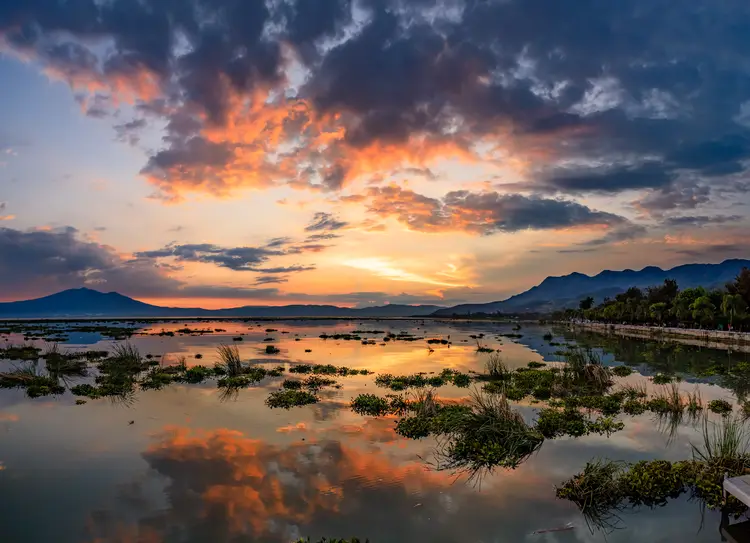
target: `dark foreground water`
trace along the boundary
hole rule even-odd
[[[549,440],[519,468],[486,474],[479,487],[433,467],[435,439],[409,440],[394,434],[395,417],[362,417],[350,411],[349,401],[360,392],[387,393],[373,384],[377,373],[439,372],[444,368],[482,371],[486,355],[478,354],[474,334],[485,333],[483,344],[500,350],[509,367],[525,366],[529,361],[559,361],[556,343],[575,342],[604,349],[606,364],[628,363],[641,373],[617,381],[632,384],[660,370],[682,375],[681,388],[687,392],[699,387],[704,400],[745,398],[746,384],[692,376],[702,367],[748,361],[748,354],[652,344],[556,330],[552,341],[542,337],[550,328],[524,326],[518,339],[498,338],[498,333],[514,333],[508,325],[426,323],[422,321],[336,322],[287,321],[271,323],[186,323],[142,325],[146,334],[185,328],[225,329],[205,335],[135,335],[131,340],[143,354],[150,353],[167,364],[184,354],[189,364],[214,365],[217,346],[243,333],[239,347],[244,358],[284,364],[306,362],[370,369],[376,375],[339,378],[342,388],[322,390],[320,404],[288,410],[271,410],[263,404],[269,391],[277,389],[284,377],[267,379],[223,402],[214,380],[198,385],[179,384],[157,391],[141,391],[130,405],[99,399],[78,406],[71,394],[30,399],[20,390],[0,390],[0,541],[11,543],[135,542],[142,543],[255,542],[288,543],[302,536],[369,538],[371,542],[625,542],[719,541],[720,515],[683,496],[662,507],[623,511],[614,531],[589,526],[573,504],[555,498],[555,486],[574,475],[594,456],[629,461],[660,458],[676,460],[689,458],[700,432],[688,423],[670,429],[648,414],[635,417],[620,415],[626,429],[612,435]],[[431,353],[424,341],[363,345],[359,341],[323,340],[317,336],[360,328],[452,339],[452,346],[434,345]],[[113,342],[87,332],[68,334],[62,349],[109,349]],[[439,389],[440,397],[463,398],[468,391],[450,386]],[[516,407],[531,421],[539,406],[524,401]],[[273,356],[261,353],[270,334],[281,352]],[[7,333],[0,342],[21,344],[23,336]],[[568,531],[534,532],[572,526]],[[265,327],[278,329],[267,335]]]

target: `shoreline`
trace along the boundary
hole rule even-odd
[[[603,334],[610,334],[625,337],[658,341],[671,341],[688,345],[694,345],[725,350],[734,350],[746,352],[750,352],[750,332],[731,332],[727,331],[644,326],[634,325],[610,324],[591,322],[589,323],[564,323],[572,328],[592,331]]]

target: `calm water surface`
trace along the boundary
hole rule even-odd
[[[690,458],[690,442],[698,442],[698,431],[686,423],[672,433],[650,415],[622,418],[626,429],[613,435],[547,440],[540,451],[515,470],[495,470],[477,486],[431,467],[435,441],[403,439],[394,433],[395,417],[359,417],[348,408],[351,398],[364,391],[383,395],[389,391],[375,387],[373,375],[339,378],[342,389],[322,390],[320,404],[288,410],[270,410],[263,404],[268,392],[278,388],[283,378],[270,378],[240,392],[236,399],[222,402],[214,380],[200,385],[174,385],[159,391],[141,391],[132,405],[115,404],[103,398],[77,407],[73,395],[28,399],[22,390],[0,390],[0,542],[134,542],[145,543],[250,542],[287,543],[300,536],[369,538],[371,542],[626,542],[720,541],[718,512],[701,512],[700,504],[683,497],[656,509],[643,508],[623,513],[618,529],[609,533],[590,528],[572,503],[555,499],[554,487],[581,470],[593,456],[629,461],[660,458],[676,460]],[[244,359],[267,362],[272,366],[293,363],[329,363],[385,373],[439,372],[444,368],[482,371],[486,355],[477,354],[472,334],[486,333],[483,343],[500,350],[509,367],[523,367],[530,361],[557,361],[560,348],[541,338],[550,329],[524,325],[519,339],[499,338],[498,333],[512,333],[511,326],[479,323],[426,323],[422,321],[285,321],[270,323],[232,322],[144,323],[142,332],[153,334],[188,327],[226,330],[203,335],[135,335],[131,340],[143,354],[150,353],[167,365],[186,355],[189,365],[215,363],[217,346],[242,333],[243,341],[237,343]],[[628,363],[640,372],[618,382],[636,382],[659,371],[677,372],[686,393],[699,387],[704,400],[743,398],[750,386],[694,377],[696,369],[719,362],[732,364],[748,360],[748,354],[632,341],[555,329],[554,343],[575,342],[601,349],[607,364]],[[373,329],[452,339],[452,346],[436,345],[431,353],[424,341],[363,345],[358,341],[321,340],[319,334]],[[63,349],[109,349],[113,343],[93,332],[70,333]],[[468,391],[450,386],[439,389],[440,397],[464,398]],[[516,406],[530,422],[539,406],[526,402]],[[273,336],[280,353],[266,356],[264,337]],[[24,338],[13,334],[0,337],[1,342],[20,344]],[[537,531],[564,527],[572,522],[573,530],[533,534]]]

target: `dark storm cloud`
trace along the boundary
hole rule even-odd
[[[214,255],[210,262],[219,265],[234,258],[248,262],[264,262],[262,255],[250,248],[220,249],[208,244],[195,244],[138,253],[131,259],[123,259],[113,248],[83,238],[75,228],[67,227],[54,230],[18,230],[0,227],[0,286],[0,296],[33,297],[65,289],[85,286],[107,291],[116,291],[130,296],[203,298],[270,299],[283,299],[284,295],[274,288],[257,288],[227,287],[219,285],[189,285],[168,275],[176,266],[159,262],[160,258],[178,255],[177,260],[188,261]],[[255,272],[266,274],[255,285],[284,281],[269,281],[272,274],[293,273],[312,268],[301,266],[259,268]]]
[[[133,146],[137,145],[140,139],[140,133],[142,129],[146,127],[146,119],[133,119],[133,120],[120,124],[114,126],[117,140],[128,143]]]
[[[282,284],[288,282],[288,280],[286,277],[274,275],[266,275],[256,278],[255,283],[256,285],[271,284]]]
[[[196,262],[212,264],[236,271],[249,271],[260,272],[257,266],[266,262],[272,257],[283,255],[284,251],[276,250],[265,247],[241,247],[227,248],[209,244],[184,244],[182,245],[171,245],[158,250],[138,252],[135,256],[141,258],[150,258],[154,259],[172,257],[181,262]],[[274,273],[267,271],[263,273]]]
[[[741,253],[746,254],[750,246],[750,244],[744,243],[733,243],[729,244],[721,244],[709,245],[696,249],[680,249],[675,251],[676,254],[693,258],[700,258],[708,260],[714,260],[717,258],[725,258]]]
[[[395,296],[380,292],[354,292],[337,294],[315,295],[303,293],[283,293],[272,287],[260,288],[213,285],[189,285],[168,275],[175,267],[169,264],[160,263],[157,259],[177,253],[189,255],[213,250],[211,245],[198,244],[184,247],[180,250],[169,249],[145,252],[128,260],[124,259],[111,247],[84,239],[76,229],[68,227],[54,230],[18,230],[0,227],[0,297],[16,299],[37,297],[65,289],[87,286],[102,291],[116,291],[130,296],[161,298],[211,298],[269,300],[293,303],[353,303],[367,305],[389,303],[434,303],[441,299],[414,296],[405,293]],[[255,281],[255,285],[283,283],[288,279],[282,273],[303,271],[301,266],[257,268],[261,274]]]
[[[628,220],[618,215],[593,210],[583,205],[568,200],[492,192],[453,191],[448,193],[441,199],[432,198],[410,191],[391,186],[369,189],[368,211],[382,218],[391,217],[415,230],[429,232],[462,231],[487,235],[499,232],[515,232],[526,230],[560,229],[588,225],[599,225],[611,228],[633,227]]]
[[[561,173],[544,181],[544,185],[561,192],[574,193],[594,192],[613,193],[631,189],[658,188],[669,185],[674,178],[660,165],[651,163],[632,168],[616,168],[609,170],[596,169],[588,172],[573,173],[568,175]]]
[[[744,171],[750,152],[748,129],[739,113],[750,96],[750,74],[745,66],[750,50],[750,17],[745,0],[674,2],[670,0],[635,0],[628,2],[579,1],[575,7],[547,0],[365,1],[354,6],[347,0],[264,2],[260,0],[158,0],[95,2],[91,0],[7,0],[0,5],[0,34],[14,51],[37,58],[73,85],[92,84],[117,89],[129,85],[143,101],[139,106],[168,120],[165,148],[156,151],[142,171],[167,192],[172,181],[188,177],[190,190],[214,190],[211,180],[233,161],[235,148],[230,142],[218,142],[199,137],[201,128],[223,126],[237,98],[248,98],[258,89],[273,89],[274,95],[305,99],[315,114],[332,115],[345,128],[334,152],[312,169],[320,173],[319,187],[338,191],[351,174],[351,165],[337,162],[347,153],[376,143],[409,146],[415,139],[427,145],[448,144],[468,152],[478,139],[509,135],[522,157],[548,157],[534,163],[536,189],[561,193],[616,192],[645,189],[663,191],[686,172],[709,180]],[[300,88],[285,89],[283,45],[302,62],[309,76]],[[299,160],[300,176],[311,168],[310,163]]]
[[[684,184],[676,183],[651,192],[640,200],[634,203],[635,207],[649,214],[659,215],[666,211],[678,209],[693,209],[710,201],[711,187],[704,185],[698,185],[694,183],[688,183]]]
[[[663,224],[666,226],[677,227],[691,226],[698,227],[715,224],[723,224],[739,222],[745,219],[745,217],[737,215],[732,215],[730,216],[690,216],[672,217],[665,220]]]
[[[333,214],[324,212],[316,212],[309,224],[305,228],[305,232],[319,232],[321,231],[326,232],[338,230],[348,226],[347,222],[338,220]]]

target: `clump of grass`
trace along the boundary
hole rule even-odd
[[[704,405],[701,397],[700,390],[696,387],[693,393],[688,394],[687,401],[687,406],[686,408],[689,414],[694,417],[699,413],[703,411]]]
[[[608,416],[598,417],[595,421],[588,422],[587,429],[589,433],[595,433],[609,437],[614,433],[624,429],[624,423],[615,419],[614,417]]]
[[[670,384],[673,380],[673,376],[666,374],[658,373],[653,376],[652,380],[654,384],[661,385]]]
[[[395,391],[402,391],[411,388],[422,388],[428,386],[438,387],[446,384],[446,380],[443,376],[426,377],[421,374],[394,376],[391,374],[381,374],[376,377],[375,382],[377,386],[390,388]]]
[[[556,496],[561,499],[565,499],[573,502],[586,514],[596,517],[605,517],[612,511],[620,508],[624,498],[621,481],[621,477],[625,467],[622,463],[606,460],[598,459],[586,464],[582,472],[576,475],[560,486],[556,487]]]
[[[637,384],[630,384],[622,385],[619,390],[622,393],[629,399],[636,399],[645,398],[648,396],[647,389],[645,383],[641,382]]]
[[[299,364],[301,365],[291,366],[289,370],[291,374],[292,373],[303,374],[311,373],[312,371],[312,366],[304,364]]]
[[[159,390],[173,383],[178,377],[172,372],[163,371],[167,368],[154,367],[146,374],[139,384],[144,389]]]
[[[488,375],[491,380],[505,380],[509,377],[510,373],[502,358],[499,353],[492,353],[487,359],[485,365]]]
[[[546,363],[534,361],[530,361],[527,365],[528,368],[535,369],[546,367]]]
[[[237,377],[241,375],[243,371],[243,365],[240,356],[239,349],[233,345],[220,345],[217,349],[217,351],[220,361],[216,366],[223,370],[223,374],[232,377]]]
[[[544,439],[542,435],[526,423],[521,415],[512,409],[506,399],[501,396],[484,394],[475,390],[471,394],[469,403],[462,412],[446,425],[447,438],[438,450],[438,468],[458,472],[468,472],[471,479],[485,470],[491,470],[497,466],[515,468],[533,453],[538,450]]]
[[[636,399],[628,399],[623,405],[623,410],[626,414],[634,416],[639,415],[645,412],[647,408],[646,403],[640,400]]]
[[[96,399],[101,397],[100,391],[95,387],[90,384],[80,384],[75,386],[70,389],[72,394],[76,396],[82,396],[87,397],[91,399]]]
[[[217,387],[225,389],[237,389],[248,386],[253,382],[247,375],[240,375],[238,376],[228,376],[220,378],[217,382]]]
[[[351,407],[354,412],[361,415],[378,416],[384,415],[390,412],[391,406],[387,399],[371,394],[361,394],[352,400]]]
[[[711,424],[704,417],[703,444],[693,446],[693,459],[671,462],[663,460],[643,461],[629,465],[600,460],[589,463],[583,471],[556,489],[557,497],[570,500],[577,504],[588,520],[593,519],[598,523],[606,522],[612,513],[621,509],[626,503],[633,506],[645,505],[650,507],[666,504],[667,500],[689,491],[711,509],[719,508],[741,512],[747,508],[731,497],[724,501],[722,482],[725,476],[733,477],[745,473],[750,465],[750,455],[748,455],[749,435],[742,419],[724,419],[721,425]]]
[[[201,365],[197,365],[187,369],[184,374],[184,380],[189,383],[194,384],[200,383],[209,377],[213,376],[213,370],[207,367]]]
[[[312,393],[300,390],[283,390],[270,393],[265,402],[269,408],[280,408],[289,409],[293,407],[307,405],[319,402],[318,397]]]
[[[303,387],[313,391],[317,391],[324,387],[329,386],[335,385],[336,381],[333,379],[316,375],[312,375],[303,381]]]
[[[87,401],[82,399],[78,399],[76,400],[75,401],[75,405],[83,405],[87,403]]]
[[[726,416],[732,413],[733,407],[731,403],[727,401],[722,399],[713,400],[708,403],[708,409],[714,413],[719,414]]]
[[[466,388],[470,385],[471,379],[468,374],[461,373],[453,374],[452,380],[453,384],[458,387],[462,388]]]
[[[298,390],[302,388],[302,381],[294,379],[285,379],[282,384],[282,388],[290,390]]]
[[[622,377],[626,377],[632,374],[633,370],[629,366],[624,365],[620,366],[616,366],[610,369],[615,376]]]
[[[142,368],[142,358],[136,346],[129,342],[125,342],[120,344],[117,344],[113,347],[111,359],[125,370],[140,371]]]
[[[274,355],[272,354],[277,354],[281,352],[280,349],[272,345],[267,345],[265,348],[265,354]]]
[[[247,378],[250,383],[255,383],[259,382],[265,378],[268,374],[268,370],[260,366],[251,366],[244,369],[243,376]]]
[[[579,437],[588,434],[587,421],[583,414],[577,409],[569,408],[562,410],[551,408],[546,408],[539,411],[536,423],[536,430],[544,437],[550,439],[567,435],[574,437]]]

